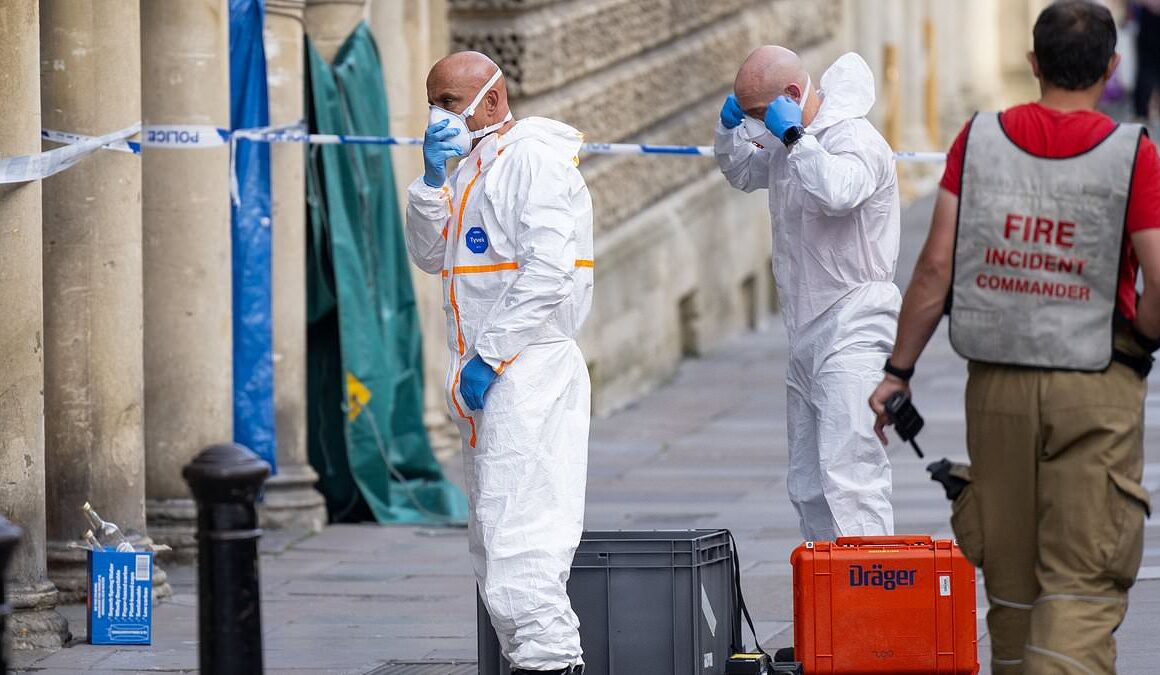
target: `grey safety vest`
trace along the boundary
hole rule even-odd
[[[971,124],[965,151],[955,248],[949,334],[954,350],[967,359],[1000,364],[1099,372],[1109,366],[1112,356],[1113,328],[1128,200],[1137,149],[1143,129],[1140,125],[1122,124],[1094,148],[1078,156],[1060,159],[1042,158],[1027,153],[1007,137],[996,113],[977,114]]]

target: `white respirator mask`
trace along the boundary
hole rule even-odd
[[[781,143],[766,126],[764,120],[747,115],[743,119],[740,128],[740,135],[743,139],[767,148]],[[810,95],[811,80],[808,74],[802,98],[796,103],[803,112]]]
[[[483,137],[496,131],[513,118],[510,110],[502,121],[473,131],[468,128],[466,120],[474,114],[476,107],[480,104],[487,93],[502,75],[502,70],[498,68],[495,73],[483,86],[462,113],[454,113],[435,105],[430,105],[428,126],[435,124],[443,120],[449,120],[447,128],[458,128],[460,132],[445,141],[457,145],[461,150],[461,155],[466,156],[470,151],[472,141]]]

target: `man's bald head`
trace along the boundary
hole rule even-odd
[[[451,54],[436,62],[429,72],[426,83],[428,103],[454,113],[462,113],[479,91],[500,68],[492,59],[482,53],[471,51],[463,51]],[[473,130],[479,129],[503,119],[509,111],[508,98],[505,79],[501,76],[492,86],[476,108],[474,115],[467,120],[468,127]]]
[[[755,49],[744,61],[735,78],[734,91],[740,106],[747,114],[758,119],[763,118],[768,104],[781,95],[786,95],[799,102],[806,93],[808,73],[799,56],[793,51],[780,46],[767,45]]]

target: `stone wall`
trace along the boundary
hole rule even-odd
[[[594,141],[710,144],[720,105],[742,60],[756,46],[775,42],[802,51],[817,72],[842,50],[835,37],[843,24],[843,1],[737,0],[449,0],[452,50],[475,49],[491,55],[505,70],[516,116],[542,115],[568,122]],[[775,305],[770,270],[770,230],[764,194],[744,195],[728,187],[711,159],[663,156],[586,156],[580,164],[594,199],[597,256],[595,304],[581,339],[593,375],[595,410],[602,413],[624,406],[672,374],[677,362],[766,319]]]

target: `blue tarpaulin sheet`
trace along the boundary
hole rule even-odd
[[[272,307],[272,271],[270,144],[237,139],[234,155],[236,183],[232,205],[232,225],[234,440],[254,451],[276,469]],[[266,65],[263,43],[264,0],[230,0],[230,55],[231,127],[235,129],[264,127],[269,125]]]

